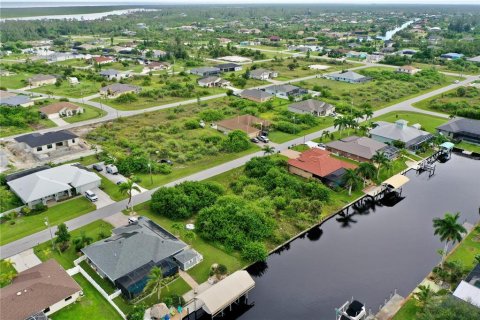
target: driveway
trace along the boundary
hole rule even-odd
[[[13,264],[13,265],[17,272],[21,272],[40,264],[41,264],[41,260],[34,254],[33,249],[29,249],[25,251],[15,255],[10,258],[10,259]]]
[[[58,126],[61,127],[59,126],[64,126],[70,124],[68,123],[62,119],[60,118],[51,118],[53,119],[49,119],[53,122]]]
[[[95,193],[97,195],[98,199],[98,201],[94,202],[95,205],[97,209],[104,207],[111,204],[115,202],[109,196],[109,195],[99,188],[95,188],[90,190]]]
[[[114,214],[103,219],[105,221],[109,223],[115,228],[121,227],[127,225],[129,216],[122,213],[123,212],[119,212],[115,214]]]
[[[102,165],[104,169],[98,173],[102,175],[112,182],[116,184],[119,182],[124,182],[128,180],[128,178],[120,174],[121,173],[115,174],[111,174],[107,172],[106,171],[104,166]],[[137,184],[134,184],[142,191],[140,192],[144,192],[148,190],[144,188]],[[135,190],[133,190],[132,195],[136,195],[140,193],[139,192]]]

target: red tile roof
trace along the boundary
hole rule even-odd
[[[110,61],[113,61],[113,58],[109,57],[105,57],[101,56],[99,57],[94,57],[93,59],[98,63]]]
[[[316,148],[311,149],[303,152],[298,159],[292,159],[288,160],[289,165],[300,169],[313,174],[320,177],[324,177],[332,173],[337,170],[342,168],[349,169],[355,169],[357,166],[353,164],[346,162],[330,156],[330,152]]]

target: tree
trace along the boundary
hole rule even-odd
[[[171,227],[174,231],[175,230],[177,236],[180,236],[180,234],[183,229],[183,225],[180,223],[173,223]]]
[[[145,315],[146,308],[145,305],[141,304],[135,304],[132,311],[127,315],[127,320],[143,320]]]
[[[371,179],[375,177],[377,170],[373,164],[369,162],[362,162],[358,167],[356,170],[359,176],[360,175],[363,179],[363,184],[365,188],[366,185],[366,181],[367,179]]]
[[[86,235],[87,234],[83,231],[82,230],[80,237],[73,239],[73,245],[75,246],[75,250],[78,252],[86,246],[92,243],[94,239]]]
[[[377,163],[377,180],[379,177],[379,175],[381,167],[387,164],[389,161],[388,157],[383,152],[379,151],[378,150],[375,154],[374,156],[373,154],[372,160],[376,165]]]
[[[462,233],[466,233],[466,229],[457,221],[460,216],[459,212],[453,214],[446,212],[443,219],[437,218],[433,219],[434,235],[438,235],[441,241],[445,243],[443,251],[443,256],[441,262],[441,266],[442,268],[448,251],[448,247],[451,242],[453,246],[453,244],[462,240]]]
[[[158,303],[160,301],[161,289],[163,277],[163,273],[160,267],[156,266],[154,266],[150,271],[149,275],[148,276],[148,281],[144,289],[144,293],[149,291],[153,293],[153,292],[157,291],[157,299]]]
[[[434,295],[434,293],[430,288],[430,286],[426,285],[419,285],[418,287],[418,291],[414,293],[414,297],[416,300],[419,306],[423,307],[431,300]]]
[[[240,130],[234,130],[228,134],[227,139],[224,140],[223,145],[223,149],[228,152],[240,152],[246,150],[250,148],[250,142],[248,137],[246,133]]]
[[[128,209],[130,205],[130,208],[131,214],[133,214],[133,205],[132,200],[133,190],[138,191],[136,192],[141,192],[141,189],[136,185],[134,181],[134,177],[133,176],[130,178],[126,180],[128,181],[123,182],[119,185],[119,189],[122,194],[126,194],[127,195],[129,199],[126,208]]]
[[[350,197],[352,189],[352,188],[356,187],[356,186],[359,182],[360,179],[356,171],[352,169],[346,169],[346,170],[342,178],[343,182],[346,187],[348,187],[348,194]]]
[[[243,247],[242,252],[242,258],[250,262],[265,261],[268,256],[268,252],[262,242],[249,242]]]
[[[262,150],[264,151],[264,155],[269,155],[274,153],[275,152],[275,148],[271,146],[267,145],[265,145]]]
[[[65,223],[62,223],[58,225],[57,230],[54,234],[58,237],[55,240],[56,243],[60,244],[60,249],[62,252],[66,250],[68,248],[68,244],[71,237],[71,236]]]

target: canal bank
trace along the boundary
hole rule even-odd
[[[373,310],[377,310],[389,293],[396,288],[401,295],[407,296],[438,262],[437,250],[443,246],[433,234],[432,219],[441,216],[447,211],[462,211],[462,219],[473,223],[478,220],[480,192],[475,186],[480,176],[480,162],[454,155],[450,161],[438,164],[436,174],[429,178],[427,174],[417,175],[415,171],[409,171],[407,175],[411,181],[404,187],[402,200],[395,204],[380,204],[362,212],[356,212],[348,217],[336,217],[324,222],[322,226],[312,229],[273,253],[266,262],[253,265],[247,270],[255,277],[256,287],[248,299],[255,304],[242,315],[231,315],[244,319],[278,319],[282,318],[331,319],[335,314],[334,309],[353,296]]]

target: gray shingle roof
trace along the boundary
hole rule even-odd
[[[328,77],[330,77],[336,79],[349,79],[353,81],[356,81],[361,80],[367,78],[367,77],[352,71],[348,71],[346,72],[341,72],[328,75]]]
[[[268,93],[258,89],[246,89],[241,92],[240,96],[244,98],[251,98],[261,100],[267,98],[272,97],[272,94]]]
[[[462,132],[467,133],[471,133],[476,135],[480,135],[480,120],[469,119],[461,118],[457,118],[459,119],[454,119],[445,124],[442,125],[436,128],[439,130],[455,133],[460,133]]]
[[[385,122],[381,121],[375,123],[379,125],[371,130],[369,134],[378,136],[392,140],[396,140],[401,141],[405,143],[407,147],[417,144],[425,140],[429,139],[432,135],[425,131],[417,129],[413,127],[407,125],[408,122],[404,120],[397,120],[396,123]]]
[[[178,253],[188,246],[146,217],[139,217],[138,222],[121,227],[113,230],[114,236],[97,242],[81,250],[110,280],[114,281],[131,272],[153,261],[155,264]]]
[[[223,69],[228,69],[232,68],[241,67],[241,65],[234,63],[223,63],[225,64],[220,64],[215,66],[216,68]]]
[[[119,83],[114,83],[101,88],[100,91],[103,92],[111,92],[112,94],[116,94],[133,91],[139,91],[141,88],[137,86]]]
[[[280,85],[275,85],[269,86],[265,88],[265,91],[270,92],[277,92],[275,93],[282,92],[287,93],[301,88],[298,87],[293,85],[287,84],[282,84]]]
[[[330,142],[326,144],[327,147],[359,156],[366,159],[371,159],[376,152],[388,146],[381,142],[365,137],[352,136],[339,140]]]
[[[14,96],[0,99],[0,105],[12,106],[16,106],[31,102],[31,100],[28,96],[20,95],[16,95],[18,96]]]
[[[289,107],[295,109],[307,112],[315,112],[315,111],[319,113],[323,111],[324,112],[328,110],[330,110],[334,108],[331,104],[321,101],[312,99],[307,99],[309,100],[306,100],[291,104]]]
[[[114,69],[108,69],[106,70],[102,70],[99,74],[103,76],[114,76],[120,74],[122,74],[122,72]]]
[[[21,142],[25,143],[32,148],[46,145],[73,139],[78,137],[77,135],[67,130],[62,130],[60,131],[43,133],[33,133],[24,135],[14,138],[17,142]]]

